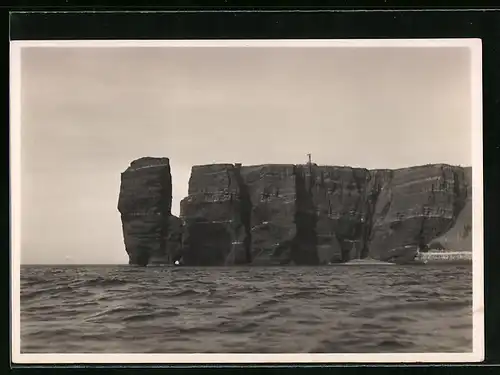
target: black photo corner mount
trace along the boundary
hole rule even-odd
[[[483,82],[483,153],[484,205],[485,364],[500,364],[500,274],[497,270],[500,260],[499,232],[496,225],[500,172],[498,155],[500,151],[500,30],[500,10],[428,10],[424,11],[404,10],[379,10],[363,11],[304,9],[281,11],[277,9],[256,11],[231,9],[217,13],[213,8],[206,12],[190,8],[180,12],[175,11],[138,13],[130,9],[125,13],[108,11],[88,12],[78,12],[76,8],[68,13],[60,13],[53,9],[46,12],[31,13],[28,9],[12,8],[13,13],[4,12],[4,19],[10,20],[10,40],[49,40],[158,39],[368,39],[389,38],[394,39],[411,38],[478,38],[482,40]],[[426,371],[457,371],[452,366],[445,368],[427,368]],[[392,372],[393,367],[383,370]],[[3,263],[10,265],[10,259]],[[9,238],[10,232],[4,237]]]

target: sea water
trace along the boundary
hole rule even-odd
[[[382,267],[370,266],[196,268],[184,267],[76,266],[22,266],[21,271],[21,352],[26,353],[131,353],[244,352],[267,353],[313,352],[346,353],[364,352],[383,353],[406,352],[463,352],[472,350],[472,266],[400,266]]]

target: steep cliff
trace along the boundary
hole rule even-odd
[[[145,157],[133,161],[130,165],[121,175],[121,182],[118,206],[121,217],[125,247],[129,258],[129,264],[142,265],[159,263],[164,264],[170,263],[179,256],[181,248],[181,219],[171,215],[172,185],[169,162],[169,158],[157,158]]]
[[[186,264],[208,265],[255,264],[293,264],[308,265],[340,262],[367,257],[398,262],[404,262],[412,258],[417,249],[425,250],[432,246],[457,250],[471,250],[470,232],[471,218],[471,188],[470,169],[446,165],[431,165],[392,170],[369,170],[360,168],[308,165],[272,165],[244,166],[228,164],[193,166],[189,187],[189,196],[181,202],[181,216],[184,221],[185,245],[183,258]]]
[[[464,208],[471,209],[466,207],[468,184],[464,168],[447,165],[426,165],[385,172],[388,176],[380,191],[375,207],[369,247],[370,255],[380,260],[390,260],[394,257],[398,257],[405,246],[415,245],[424,250],[436,238],[446,233],[453,227]]]

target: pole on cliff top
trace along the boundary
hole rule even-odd
[[[311,155],[312,154],[308,153],[308,162],[309,178],[309,186],[312,186],[312,168]]]

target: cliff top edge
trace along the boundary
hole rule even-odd
[[[334,168],[343,169],[364,170],[376,172],[377,171],[392,171],[433,167],[447,167],[456,168],[471,169],[471,166],[454,165],[445,163],[438,163],[424,164],[412,166],[396,168],[377,168],[369,169],[361,167],[355,167],[344,165],[319,165],[315,163],[312,163],[313,166],[319,168]],[[294,164],[265,163],[267,164],[253,164],[249,165],[239,164],[243,168],[262,168],[266,167],[281,168],[292,168],[295,166],[306,167],[308,163]],[[240,163],[233,164],[229,163],[213,163],[211,164],[201,164],[192,166],[192,170],[197,169],[210,168],[221,169],[234,167]]]
[[[396,168],[374,168],[370,169],[361,167],[356,167],[345,165],[319,165],[315,163],[311,163],[314,167],[319,168],[347,169],[356,170],[363,170],[372,172],[383,171],[399,171],[403,170],[438,167],[462,168],[465,170],[471,170],[472,166],[453,165],[446,163],[432,163]],[[305,167],[309,165],[306,163],[292,164],[275,163],[255,164],[245,165],[241,163],[209,163],[207,164],[197,164],[192,166],[191,170],[208,169],[223,170],[227,168],[234,168],[238,166],[246,169],[257,168],[264,168],[268,167],[273,168],[282,168]],[[127,170],[146,167],[157,166],[170,166],[170,159],[167,157],[154,157],[148,156],[136,159],[130,162]]]

